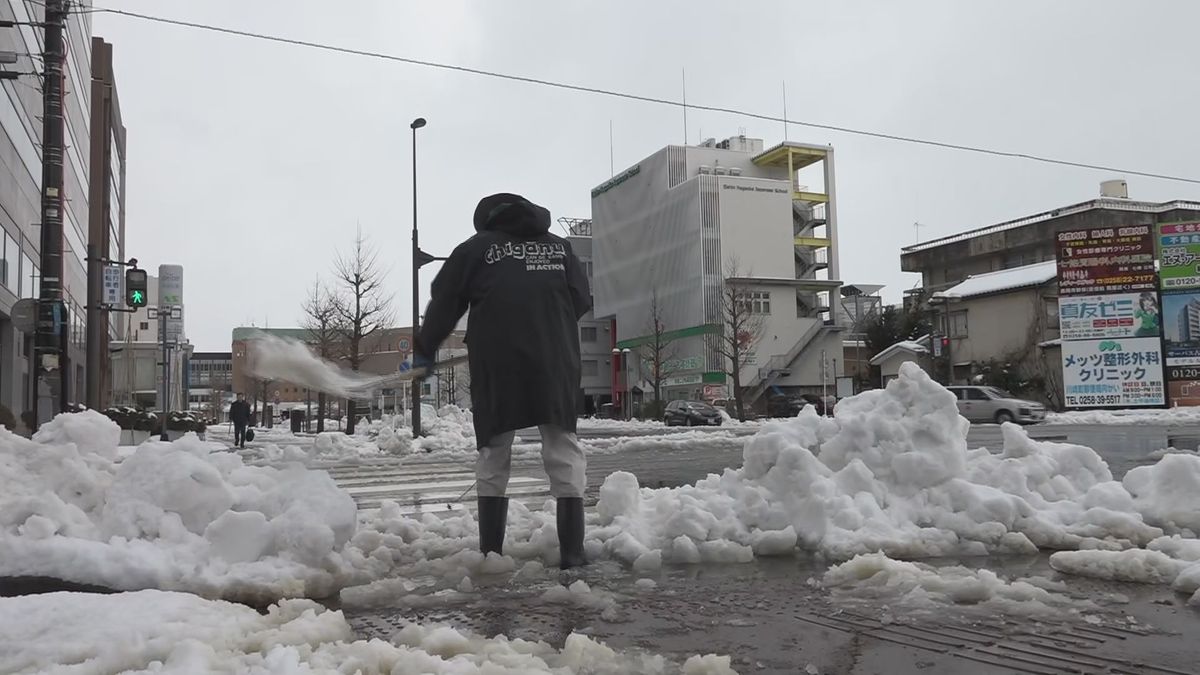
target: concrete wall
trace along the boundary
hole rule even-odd
[[[1049,288],[1030,288],[1012,292],[966,299],[949,304],[950,313],[967,312],[968,329],[966,338],[951,338],[951,360],[956,364],[968,362],[981,362],[1008,357],[1015,353],[1036,349],[1037,343],[1058,338],[1056,294]]]
[[[789,278],[795,277],[795,256],[793,250],[792,207],[790,188],[786,180],[721,177],[717,180],[720,209],[720,231],[723,266],[732,259],[737,261],[742,276]]]
[[[790,375],[778,379],[775,385],[783,387],[800,387],[813,391],[822,385],[822,352],[825,359],[824,383],[832,391],[836,385],[836,379],[846,373],[846,366],[844,350],[844,335],[837,331],[830,331],[818,336],[792,365]]]

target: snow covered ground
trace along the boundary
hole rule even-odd
[[[446,657],[444,642],[456,644],[457,663],[392,672],[473,672],[485,652],[521,671],[534,656],[549,667],[577,668],[571,658],[603,648],[575,637],[560,651],[418,627],[393,644],[353,642],[340,615],[294,597],[325,598],[339,593],[346,608],[385,601],[416,608],[468,593],[496,575],[545,588],[541,601],[578,603],[602,615],[621,600],[578,586],[559,586],[554,500],[534,508],[513,502],[504,557],[477,553],[477,526],[471,512],[408,514],[394,501],[362,514],[319,466],[322,462],[417,456],[469,457],[475,452],[468,413],[448,408],[430,415],[431,435],[414,442],[399,418],[368,423],[357,436],[332,433],[313,438],[272,431],[260,452],[245,457],[191,437],[169,444],[152,441],[121,457],[116,426],[95,412],[60,416],[29,441],[0,430],[0,576],[38,575],[126,590],[186,591],[211,599],[234,599],[278,607],[264,617],[234,618],[237,608],[184,595],[128,593],[102,600],[89,596],[46,596],[44,609],[29,598],[0,602],[0,617],[66,615],[77,604],[82,617],[123,610],[116,603],[140,603],[198,617],[191,642],[163,633],[149,620],[137,630],[161,637],[130,646],[101,635],[61,649],[32,637],[0,643],[0,661],[33,672],[59,658],[146,659],[219,670],[222,663],[297,673],[300,665],[364,659],[364,672],[386,672],[396,664]],[[807,411],[794,419],[766,423],[743,447],[743,465],[678,488],[643,489],[631,473],[615,472],[604,481],[595,510],[589,513],[585,550],[594,561],[650,576],[667,564],[744,563],[758,558],[813,553],[835,563],[820,583],[832,592],[864,588],[913,602],[973,602],[1007,613],[1079,608],[1044,581],[1000,577],[987,571],[913,563],[914,559],[1055,550],[1051,565],[1063,573],[1165,584],[1193,596],[1200,585],[1200,455],[1171,452],[1115,481],[1106,463],[1087,446],[1032,440],[1020,426],[1004,425],[1001,447],[971,449],[954,398],[917,367],[906,367],[889,387],[840,402],[833,419]],[[623,452],[739,441],[730,431],[682,431],[668,436],[588,439],[589,452]],[[537,443],[521,443],[517,453],[537,453]]]
[[[497,675],[645,674],[724,675],[732,673],[729,657],[695,656],[680,665],[653,654],[619,653],[581,634],[571,634],[561,650],[541,642],[480,637],[445,626],[410,624],[387,640],[357,640],[342,614],[307,600],[285,600],[263,614],[243,605],[207,600],[188,594],[148,590],[114,595],[60,593],[0,599],[0,672],[17,674],[54,672],[86,674],[147,672],[166,673],[254,673],[280,675],[323,673]]]
[[[1200,426],[1200,407],[1179,407],[1162,410],[1139,410],[1135,409],[1114,411],[1076,411],[1060,413],[1049,413],[1044,423],[1048,425],[1147,425],[1170,426]]]

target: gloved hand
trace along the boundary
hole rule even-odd
[[[409,359],[402,363],[400,368],[401,372],[406,372],[419,370],[426,371],[433,365],[432,361],[420,354],[413,354]]]

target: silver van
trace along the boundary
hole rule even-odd
[[[951,386],[946,388],[956,395],[959,414],[973,422],[993,422],[999,424],[1007,422],[1015,422],[1021,424],[1033,424],[1044,421],[1046,416],[1046,408],[1039,403],[1016,398],[1007,392],[990,386]]]

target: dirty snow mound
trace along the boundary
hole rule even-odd
[[[1068,597],[1021,579],[1010,581],[1000,578],[995,572],[985,569],[971,569],[961,566],[936,567],[912,562],[893,560],[880,553],[858,556],[828,570],[823,577],[823,585],[847,595],[876,601],[885,600],[910,608],[948,603],[994,608],[1005,613],[1041,614],[1079,603]]]
[[[838,403],[834,419],[818,417],[810,408],[789,421],[769,423],[745,445],[742,469],[726,471],[681,488],[644,489],[631,474],[619,472],[608,477],[601,489],[598,507],[600,529],[595,534],[609,555],[631,564],[657,550],[666,562],[733,562],[789,552],[796,546],[840,559],[880,551],[896,557],[1029,553],[1041,548],[1124,548],[1143,545],[1163,533],[1142,520],[1129,493],[1113,480],[1105,462],[1093,451],[1082,446],[1032,441],[1018,426],[1005,425],[1002,453],[967,449],[968,422],[957,414],[956,398],[915,365],[907,363],[885,390],[871,391]]]
[[[293,466],[283,469],[246,466],[238,455],[210,452],[211,448],[192,434],[174,443],[147,442],[122,461],[115,462],[116,425],[101,416],[78,413],[57,416],[31,442],[0,428],[0,576],[37,575],[125,590],[152,588],[190,591],[207,596],[261,601],[290,596],[324,596],[361,577],[367,562],[346,546],[356,529],[356,504],[324,473]]]
[[[583,635],[571,634],[560,651],[544,643],[499,637],[488,639],[445,626],[409,624],[386,641],[357,639],[342,614],[307,600],[284,600],[262,614],[248,607],[179,593],[144,591],[111,595],[60,593],[0,599],[0,673],[79,672],[271,673],[281,675],[356,673],[367,675],[414,673],[457,675],[549,675],[641,673],[731,673],[729,657],[694,657],[682,668],[657,655],[617,652]]]

